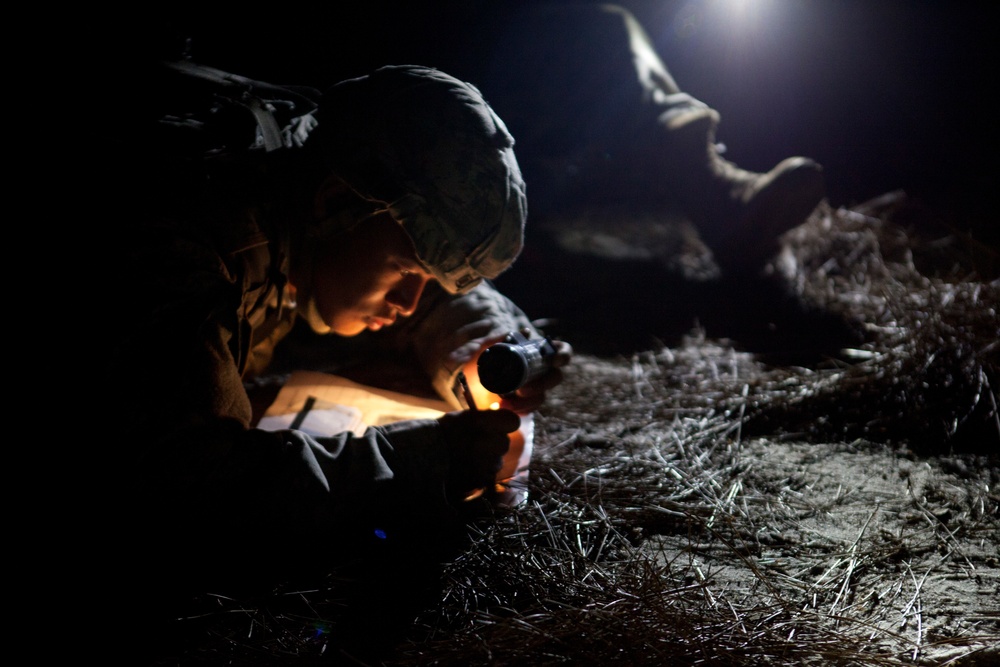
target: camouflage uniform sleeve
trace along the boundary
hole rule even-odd
[[[457,410],[462,408],[452,390],[458,373],[462,365],[474,358],[487,340],[501,337],[510,331],[528,328],[534,337],[539,335],[524,312],[488,282],[483,282],[467,293],[453,296],[434,284],[428,287],[417,313],[399,327],[397,335],[411,345],[418,361],[429,377],[436,392]]]
[[[269,432],[256,429],[205,429],[195,437],[214,455],[179,461],[172,456],[155,463],[163,464],[154,477],[173,470],[168,481],[151,486],[157,490],[156,507],[165,509],[164,527],[178,527],[177,540],[215,539],[214,534],[234,543],[257,539],[285,543],[290,548],[310,542],[331,544],[346,543],[379,529],[385,532],[400,523],[445,520],[454,512],[446,499],[444,480],[448,472],[448,457],[437,420],[415,420],[367,429],[360,437],[348,432],[318,438],[296,430]],[[183,472],[173,469],[178,463],[185,466]]]

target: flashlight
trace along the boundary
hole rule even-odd
[[[502,396],[514,393],[522,386],[546,373],[552,366],[552,361],[556,351],[550,340],[546,338],[530,340],[518,332],[509,332],[503,341],[495,344],[483,351],[478,360],[478,370],[480,383],[489,391]]]

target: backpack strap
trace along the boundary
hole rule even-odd
[[[186,60],[161,61],[168,74],[174,75],[175,83],[182,94],[191,96],[181,104],[192,106],[183,117],[171,116],[160,120],[165,123],[210,131],[212,111],[220,107],[241,109],[249,112],[256,128],[253,138],[248,137],[246,144],[237,148],[263,148],[267,152],[294,145],[300,145],[315,124],[312,114],[318,106],[320,91],[312,88],[299,86],[281,86],[241,76]],[[209,144],[219,143],[219,150],[232,150],[220,133],[220,141],[213,141],[214,137],[208,136]]]

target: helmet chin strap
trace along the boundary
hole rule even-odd
[[[298,311],[300,316],[304,318],[310,327],[316,334],[323,335],[329,334],[332,330],[321,317],[316,307],[315,299],[310,295],[302,307]]]

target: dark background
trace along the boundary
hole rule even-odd
[[[763,171],[789,155],[809,155],[825,167],[830,204],[849,207],[898,188],[939,211],[952,225],[994,245],[998,238],[992,202],[997,183],[996,63],[995,8],[991,2],[932,2],[920,0],[629,0],[623,2],[642,22],[681,88],[719,110],[723,118],[717,138],[727,146],[726,157],[743,167]],[[514,0],[414,2],[366,1],[355,6],[345,3],[223,13],[175,8],[96,25],[87,38],[105,56],[128,63],[150,54],[186,50],[196,61],[276,83],[324,86],[385,64],[407,62],[435,66],[478,84],[477,75],[490,61],[490,41],[506,30]],[[489,85],[480,85],[489,101]]]

